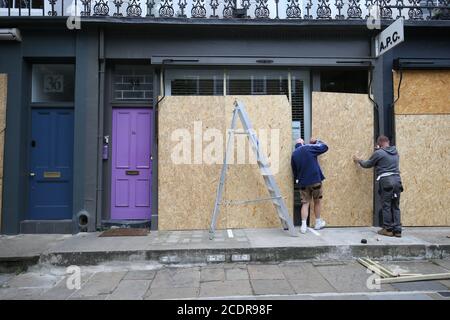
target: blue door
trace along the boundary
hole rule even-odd
[[[29,177],[29,219],[36,220],[49,220],[72,219],[72,191],[73,169],[73,110],[69,109],[55,109],[32,109],[32,116],[30,150],[31,159]]]

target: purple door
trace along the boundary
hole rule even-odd
[[[123,109],[113,109],[112,142],[112,170],[111,219],[150,219],[151,213],[151,122],[152,113],[150,109],[135,109],[125,108]]]

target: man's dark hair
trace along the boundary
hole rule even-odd
[[[390,142],[388,137],[384,135],[382,135],[378,137],[377,140],[377,144],[380,145],[384,143],[388,143]]]

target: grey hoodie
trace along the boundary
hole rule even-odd
[[[393,173],[400,174],[399,167],[399,156],[397,150],[395,146],[390,146],[385,148],[381,148],[375,151],[369,159],[365,161],[360,159],[359,164],[364,168],[368,168],[375,167],[376,175],[377,177],[385,173]]]

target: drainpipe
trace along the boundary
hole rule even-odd
[[[101,228],[102,214],[102,204],[103,182],[103,159],[102,155],[103,151],[103,143],[104,124],[103,126],[104,118],[104,94],[105,72],[105,66],[104,43],[104,30],[101,28],[99,31],[99,50],[98,54],[99,64],[99,89],[98,87],[99,95],[98,122],[98,138],[97,167],[97,192],[96,199],[97,203],[96,214],[96,225],[97,229]]]

